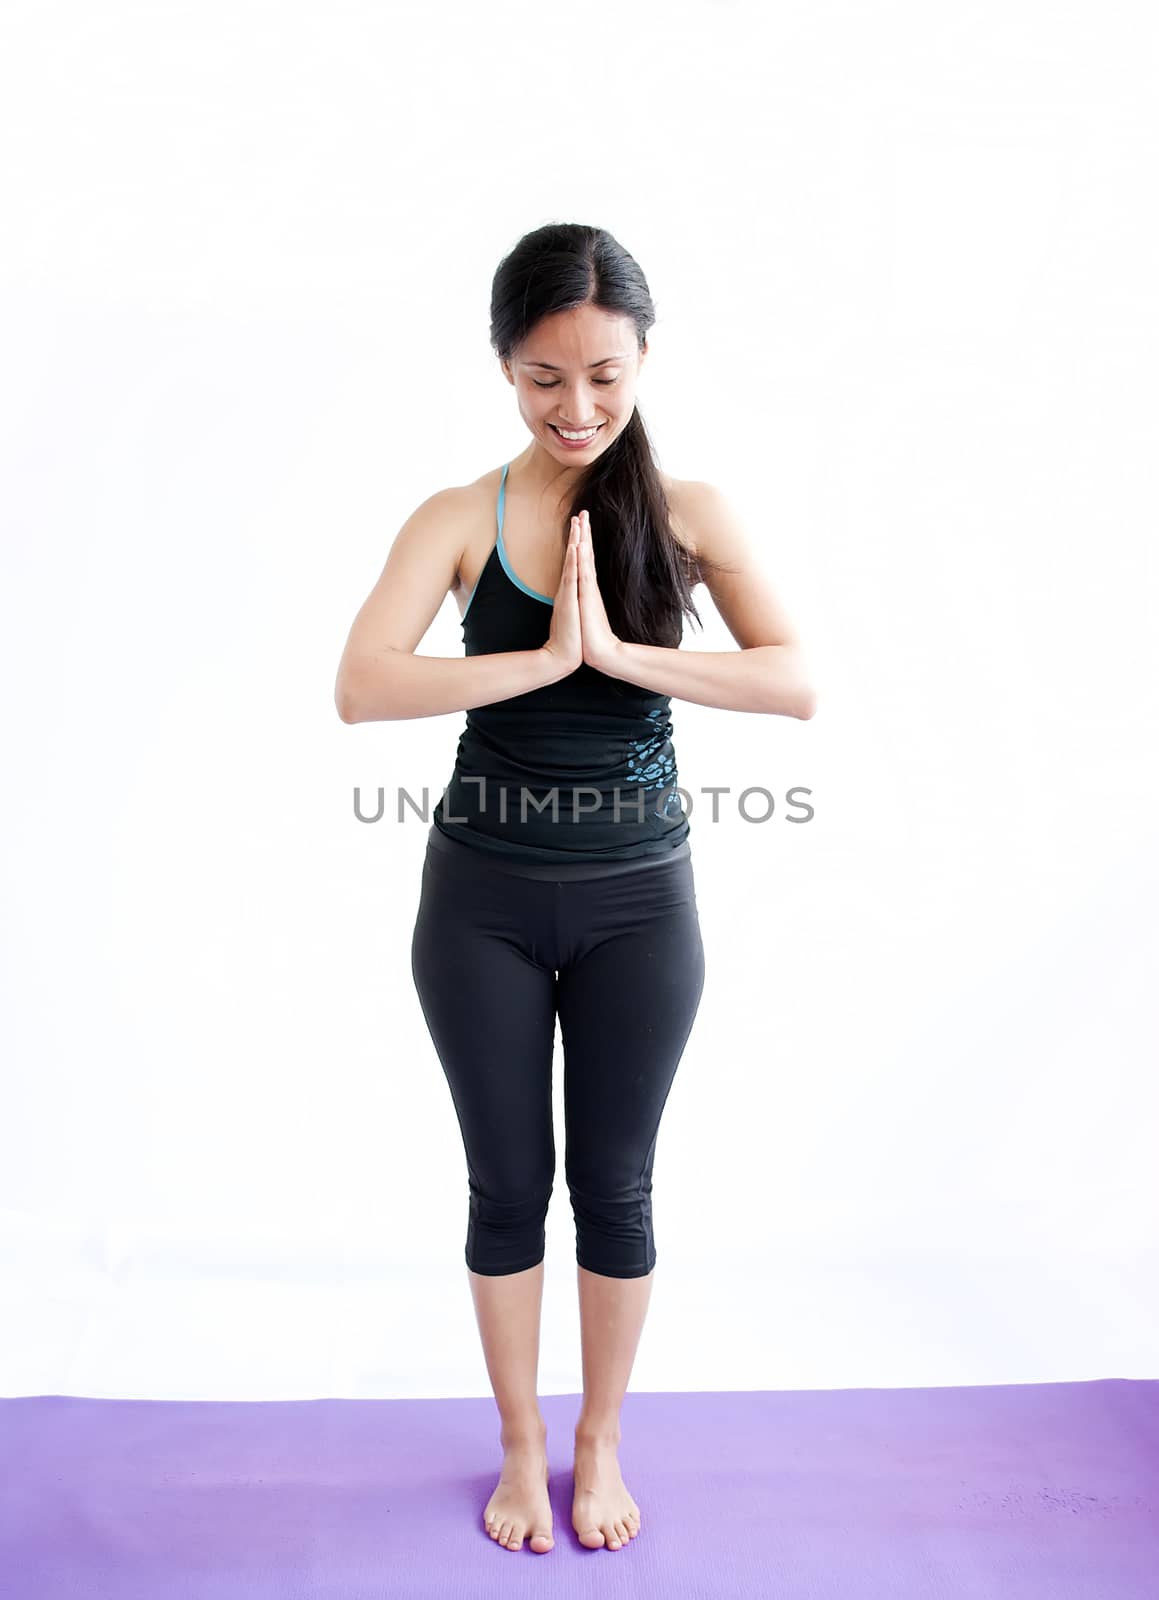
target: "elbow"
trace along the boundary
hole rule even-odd
[[[391,720],[405,714],[398,707],[384,660],[380,657],[345,661],[339,670],[334,693],[334,703],[339,718],[346,724]],[[386,653],[387,660],[394,654],[389,646]]]
[[[338,717],[345,724],[352,725],[364,720],[364,714],[355,693],[353,684],[348,674],[339,674],[334,693],[334,702]]]
[[[806,660],[798,642],[794,647],[794,658],[796,669],[796,702],[795,715],[798,720],[807,721],[812,719],[816,712],[818,700],[817,692]]]
[[[775,675],[770,710],[777,714],[790,716],[801,721],[811,720],[817,709],[818,697],[799,647],[793,643],[776,647],[781,668]]]
[[[811,720],[815,713],[817,702],[815,693],[808,687],[795,688],[787,690],[782,682],[776,686],[765,709],[770,713],[803,721]]]

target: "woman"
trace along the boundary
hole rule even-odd
[[[412,979],[453,1099],[467,1158],[469,1198],[466,1261],[485,1358],[501,1418],[502,1474],[483,1515],[490,1536],[506,1549],[553,1547],[544,1422],[537,1400],[537,1374],[546,1213],[553,1186],[552,1063],[557,1018],[564,1056],[567,1181],[576,1230],[584,1393],[575,1433],[573,1524],[582,1544],[618,1550],[640,1530],[642,1516],[619,1471],[620,1413],[650,1296],[655,1255],[650,1186],[660,1117],[701,998],[704,968],[689,841],[671,737],[670,696],[722,708],[810,718],[814,703],[796,635],[721,494],[706,483],[673,481],[658,471],[634,397],[655,312],[641,268],[605,229],[558,223],[527,234],[499,266],[492,289],[491,340],[532,440],[519,456],[470,485],[436,492],[399,531],[377,584],[356,618],[339,669],[335,701],[345,722],[468,712],[451,780],[433,813],[412,944]],[[704,580],[740,651],[681,653],[683,615],[697,617],[690,587]],[[464,658],[430,658],[414,654],[449,590],[463,613]]]

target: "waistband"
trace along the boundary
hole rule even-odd
[[[428,844],[439,851],[464,860],[468,859],[505,873],[542,880],[563,881],[598,879],[658,867],[689,858],[691,854],[691,840],[686,838],[672,850],[644,856],[610,861],[527,861],[470,845],[449,837],[433,823],[428,833]]]

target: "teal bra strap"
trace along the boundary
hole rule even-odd
[[[502,534],[505,500],[505,486],[510,462],[504,466],[498,502],[498,525],[497,548],[501,564],[505,573],[513,584],[524,593],[550,606],[554,605],[554,597],[541,594],[523,582],[514,572],[509,562]]]
[[[498,501],[498,541],[502,544],[502,533],[505,503],[505,487],[510,463],[506,463],[503,469]]]

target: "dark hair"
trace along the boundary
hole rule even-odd
[[[672,533],[670,508],[647,431],[637,406],[623,432],[580,474],[563,530],[584,507],[589,513],[597,577],[612,631],[627,641],[669,646],[679,645],[686,613],[703,626],[690,589],[721,564],[693,556]],[[605,228],[552,222],[524,235],[501,262],[493,278],[491,302],[491,345],[500,359],[511,359],[541,318],[588,304],[633,320],[639,349],[656,318],[646,278],[635,260]]]

